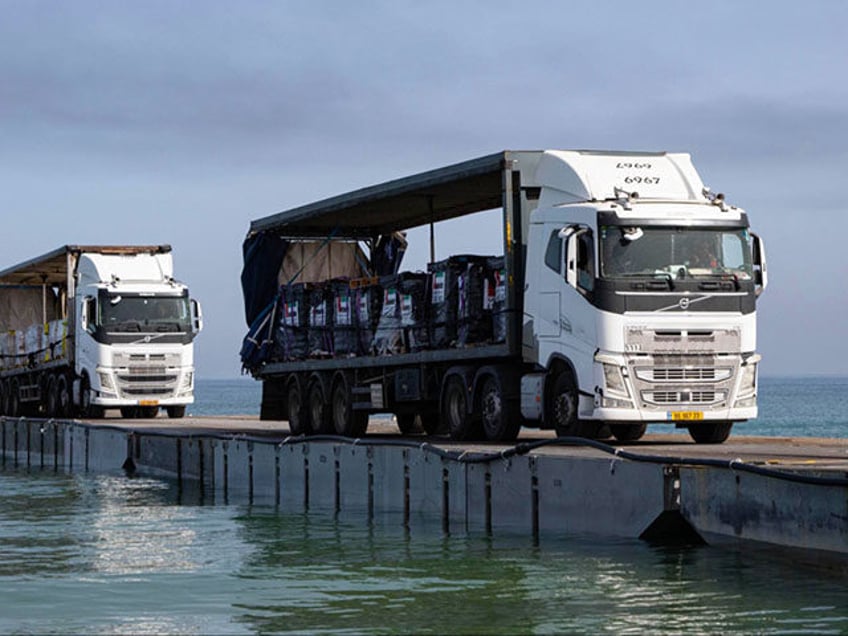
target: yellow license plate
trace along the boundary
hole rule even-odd
[[[158,406],[158,400],[139,400],[138,404],[141,406]]]
[[[670,412],[670,419],[673,421],[694,421],[703,420],[704,418],[703,412],[699,411],[682,411],[678,412]]]

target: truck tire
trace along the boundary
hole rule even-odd
[[[552,390],[547,402],[548,414],[558,437],[581,437],[592,438],[600,427],[598,423],[582,421],[578,418],[578,405],[579,395],[577,386],[570,371],[566,369],[562,371],[555,377]]]
[[[20,414],[19,387],[17,379],[12,379],[9,386],[8,409],[8,415],[11,417],[18,417]]]
[[[647,424],[643,422],[642,423],[628,424],[613,424],[609,425],[612,435],[619,441],[636,441],[642,438],[646,432]]]
[[[368,423],[368,412],[353,410],[353,399],[349,383],[343,375],[338,375],[334,381],[331,397],[331,414],[333,428],[336,434],[347,437],[361,437],[365,433]]]
[[[697,424],[690,424],[688,427],[689,434],[696,443],[703,444],[720,444],[727,440],[731,431],[733,422],[702,422]]]
[[[471,415],[468,410],[468,392],[464,378],[461,374],[452,374],[446,379],[442,393],[441,403],[442,407],[442,419],[446,423],[450,437],[455,440],[460,441],[476,440],[482,438],[482,429],[480,419]]]
[[[71,400],[68,380],[65,374],[58,375],[57,383],[58,403],[58,416],[63,418],[70,416],[70,408]]]
[[[8,401],[8,381],[0,381],[0,415],[7,415]]]
[[[307,419],[309,431],[315,434],[329,434],[333,433],[333,426],[326,387],[323,378],[316,373],[310,380],[307,391]]]
[[[47,381],[45,396],[45,413],[48,418],[56,418],[59,414],[59,395],[57,378],[51,375]]]
[[[129,406],[125,407],[120,407],[120,411],[122,418],[127,419],[136,419],[140,417],[140,411],[139,407],[133,406]]]
[[[138,417],[145,419],[152,419],[156,418],[158,414],[159,408],[158,406],[139,406],[138,409]]]
[[[303,435],[308,433],[308,429],[306,425],[306,419],[304,399],[300,383],[296,379],[292,379],[288,384],[286,391],[286,409],[290,432],[293,435]]]
[[[90,381],[87,374],[83,373],[80,383],[79,408],[80,416],[84,418],[99,419],[104,416],[104,408],[90,403],[91,395]]]
[[[476,411],[480,413],[483,431],[487,439],[491,441],[512,441],[516,439],[521,427],[521,421],[518,403],[505,398],[501,380],[495,372],[483,376],[477,398],[477,407]]]
[[[186,412],[186,405],[175,405],[166,407],[167,416],[171,419],[180,419],[184,417]]]

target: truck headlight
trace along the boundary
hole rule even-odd
[[[621,394],[627,395],[627,389],[619,366],[607,363],[603,363],[603,367],[605,384],[606,389]]]
[[[749,362],[741,367],[741,374],[739,390],[739,395],[748,395],[756,390],[756,370],[757,364]]]
[[[98,372],[99,381],[102,389],[109,391],[114,391],[114,384],[110,373],[102,372]]]

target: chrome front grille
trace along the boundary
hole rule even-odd
[[[641,393],[643,401],[649,404],[662,405],[685,405],[689,404],[706,405],[716,404],[725,400],[726,396],[725,391],[705,390],[701,390],[691,391],[687,390],[653,391],[648,390]]]
[[[688,382],[721,381],[731,378],[732,368],[711,366],[709,367],[637,367],[634,372],[639,379],[648,382]]]

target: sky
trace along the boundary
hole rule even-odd
[[[757,304],[762,375],[848,375],[848,338],[844,334],[848,304],[848,186],[844,175],[848,167],[848,3],[835,0],[689,3],[647,0],[636,3],[595,0],[502,2],[320,1],[263,2],[89,1],[59,2],[0,0],[0,270],[67,244],[172,244],[177,278],[187,283],[204,308],[205,328],[196,341],[196,368],[200,378],[234,378],[240,375],[239,349],[246,330],[240,285],[241,247],[251,220],[351,190],[506,149],[587,148],[689,152],[705,184],[748,212],[753,228],[766,242],[770,285]]]

